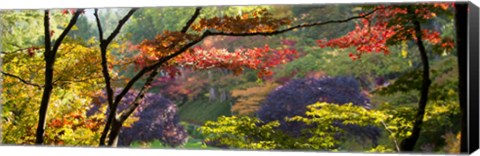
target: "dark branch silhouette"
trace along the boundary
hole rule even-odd
[[[30,81],[24,79],[20,77],[19,76],[4,72],[3,70],[1,73],[6,76],[14,78],[18,80],[27,85],[34,86],[40,89],[44,87],[38,84],[36,84]]]
[[[182,33],[186,33],[190,27],[200,14],[201,9],[202,9],[201,7],[197,7],[194,13],[190,19],[182,29],[181,31]]]
[[[216,36],[214,35],[221,36],[250,36],[261,35],[266,36],[278,34],[294,30],[300,28],[308,27],[326,25],[324,24],[339,23],[346,22],[357,19],[367,17],[379,9],[375,9],[363,15],[355,16],[342,20],[334,20],[322,22],[318,22],[307,24],[302,24],[288,28],[276,31],[270,32],[245,33],[236,33],[216,32],[212,32],[209,30],[206,31],[198,38],[185,45],[181,48],[172,54],[168,56],[162,58],[158,60],[155,64],[142,68],[127,84],[121,92],[121,93],[116,96],[116,102],[124,96],[128,91],[142,76],[150,71],[159,67],[166,62],[172,58],[177,56],[181,54],[187,50],[192,46],[198,43],[208,36]]]
[[[413,18],[413,22],[415,33],[416,40],[416,44],[420,53],[421,60],[423,68],[422,75],[422,85],[421,89],[420,98],[418,105],[417,113],[415,116],[415,121],[412,130],[412,134],[400,143],[400,147],[401,151],[413,151],[416,143],[420,135],[421,129],[423,122],[426,107],[428,99],[429,88],[431,84],[430,75],[430,70],[427,52],[423,43],[423,39],[422,29],[420,23],[411,7],[409,7],[408,12]]]
[[[102,26],[98,15],[98,9],[95,9],[94,15],[96,19],[99,35],[100,43],[101,57],[102,61],[101,63],[102,69],[102,73],[105,80],[106,85],[107,99],[108,105],[111,109],[111,110],[107,118],[107,122],[101,136],[100,141],[100,146],[101,146],[105,145],[105,141],[108,133],[110,130],[110,126],[114,119],[116,112],[116,110],[118,103],[113,101],[113,89],[111,85],[111,77],[108,70],[108,60],[106,56],[107,54],[107,50],[108,46],[111,42],[119,33],[121,29],[124,25],[137,9],[136,8],[132,8],[119,22],[119,23],[114,30],[107,38],[108,39],[104,39]]]

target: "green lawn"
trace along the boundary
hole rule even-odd
[[[209,102],[208,99],[204,99],[200,100],[192,101],[191,103],[187,103],[179,109],[178,113],[180,120],[180,121],[184,121],[190,123],[198,125],[203,125],[204,122],[210,120],[215,120],[220,116],[231,116],[231,107],[228,100],[223,102]]]

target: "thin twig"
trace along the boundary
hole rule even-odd
[[[385,128],[390,134],[393,138],[393,141],[395,145],[397,152],[400,152],[400,148],[396,139],[396,138],[393,133],[388,127],[384,121],[382,119],[381,122]]]
[[[2,74],[6,76],[14,78],[20,81],[25,84],[37,87],[40,89],[43,88],[41,85],[33,83],[33,82],[25,80],[26,79],[23,79],[20,77],[19,76],[4,72],[5,71],[1,71]]]

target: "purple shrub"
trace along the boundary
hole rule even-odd
[[[133,141],[149,142],[158,139],[164,144],[173,147],[184,144],[187,140],[188,134],[180,124],[178,124],[178,116],[176,115],[177,107],[171,101],[159,94],[147,93],[137,109],[132,116],[140,118],[129,127],[123,127],[119,136],[118,145],[123,146],[129,146]],[[127,108],[127,106],[133,102],[137,93],[136,91],[131,91],[125,95],[118,107],[118,112],[120,112]],[[97,112],[100,104],[106,104],[106,97],[100,96],[95,100],[94,105],[87,113],[87,116]],[[120,92],[117,90],[116,94]],[[108,115],[109,110],[107,110]]]
[[[263,122],[269,122],[277,120],[281,122],[280,130],[293,137],[299,137],[303,128],[309,128],[304,123],[298,122],[285,122],[284,117],[304,116],[307,110],[306,106],[319,102],[326,102],[338,104],[352,103],[358,106],[369,107],[369,100],[366,96],[362,94],[359,84],[354,78],[346,77],[328,77],[320,79],[309,78],[293,80],[278,88],[271,92],[263,102],[260,109],[255,113]],[[380,134],[379,129],[372,126],[362,127],[354,125],[339,125],[348,132],[358,136],[370,138],[375,143]]]

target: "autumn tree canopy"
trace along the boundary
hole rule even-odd
[[[456,153],[465,139],[459,120],[465,111],[458,101],[459,68],[455,58],[460,55],[454,17],[457,3],[419,3],[414,4],[324,5],[298,6],[229,6],[142,8],[34,10],[10,11],[0,13],[2,28],[2,70],[3,80],[2,138],[5,143],[14,144],[71,145],[80,146],[108,146],[197,148],[260,149],[391,152],[422,151]]]

